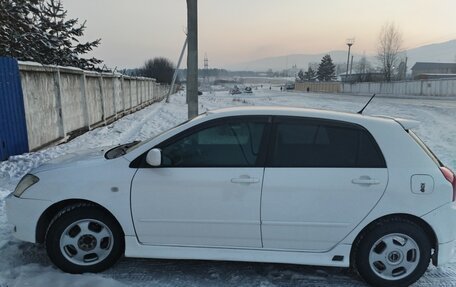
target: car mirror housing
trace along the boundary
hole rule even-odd
[[[152,166],[160,166],[161,164],[161,150],[157,148],[153,148],[147,153],[146,160],[147,163]]]

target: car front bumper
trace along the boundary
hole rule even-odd
[[[39,200],[35,199],[17,198],[11,194],[6,197],[6,211],[8,222],[13,225],[13,234],[17,239],[34,243],[36,242],[36,233],[37,223],[40,217],[47,208],[51,205],[51,201]]]

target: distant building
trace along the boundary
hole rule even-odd
[[[414,66],[411,68],[412,72],[412,78],[416,80],[423,79],[432,79],[449,78],[456,77],[456,63],[445,63],[423,62],[416,62]]]

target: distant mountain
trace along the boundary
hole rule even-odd
[[[419,47],[407,50],[406,54],[408,58],[408,66],[409,70],[416,62],[431,62],[452,63],[456,63],[456,39],[450,41],[439,43],[432,44]]]
[[[227,69],[232,70],[241,70],[262,71],[266,71],[269,69],[276,71],[280,71],[285,69],[290,68],[295,64],[299,69],[303,68],[307,68],[309,63],[319,63],[324,55],[330,54],[332,59],[334,63],[346,63],[347,59],[347,51],[330,51],[330,52],[315,54],[297,54],[282,56],[265,58],[242,63],[229,66],[227,66]],[[354,58],[359,58],[362,56],[358,54],[354,54]]]
[[[325,53],[313,54],[297,54],[282,56],[265,58],[237,64],[225,67],[230,70],[241,70],[262,71],[266,71],[269,69],[276,71],[280,71],[293,66],[296,65],[298,69],[307,69],[309,63],[319,63],[325,54],[330,54],[334,63],[346,63],[347,59],[347,51],[336,50]],[[431,44],[407,50],[405,54],[408,58],[408,70],[417,62],[456,62],[456,39],[447,42]],[[372,64],[377,65],[377,60],[375,55],[366,55],[368,59]],[[355,62],[363,56],[357,53],[353,53]]]

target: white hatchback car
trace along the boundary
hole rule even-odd
[[[73,273],[101,271],[113,265],[120,256],[156,258],[227,260],[287,263],[345,267],[353,266],[367,282],[374,285],[405,286],[417,281],[427,268],[431,260],[434,265],[446,263],[455,254],[456,232],[455,177],[410,130],[417,122],[405,120],[299,108],[254,107],[250,108],[231,108],[209,112],[144,142],[127,144],[109,149],[67,155],[44,164],[23,177],[16,189],[7,199],[7,215],[17,238],[31,242],[45,243],[49,257],[62,270]]]

